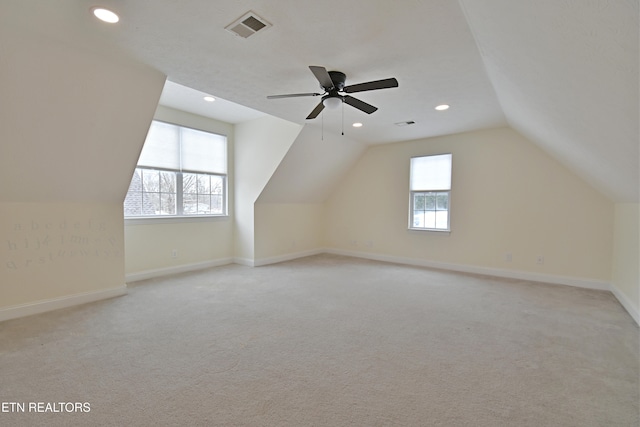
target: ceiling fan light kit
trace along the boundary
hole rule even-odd
[[[373,81],[347,86],[345,86],[346,76],[344,73],[337,71],[327,71],[324,67],[318,66],[308,66],[320,84],[320,88],[325,92],[321,93],[303,93],[279,95],[273,95],[266,97],[269,99],[274,99],[295,97],[318,96],[322,97],[320,102],[305,119],[315,119],[325,107],[330,108],[338,108],[343,102],[368,114],[375,112],[378,108],[347,94],[352,93],[398,87],[398,81],[394,78]]]
[[[342,98],[338,97],[326,96],[328,97],[323,98],[322,102],[326,108],[332,109],[336,109],[343,103]]]

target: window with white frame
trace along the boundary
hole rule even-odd
[[[449,213],[451,186],[452,154],[443,154],[410,158],[410,203],[409,228],[423,230],[450,231],[450,217]]]
[[[124,213],[126,218],[139,217],[149,217],[223,215],[227,215],[227,141],[225,136],[153,120],[146,139],[124,203]]]

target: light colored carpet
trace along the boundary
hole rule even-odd
[[[89,402],[89,413],[0,413],[0,426],[102,426],[638,426],[639,422],[639,343],[637,326],[609,292],[482,277],[327,255],[320,255],[256,269],[235,265],[136,283],[127,296],[50,313],[0,323],[0,402]]]

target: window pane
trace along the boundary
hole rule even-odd
[[[222,195],[212,195],[211,198],[211,213],[214,214],[223,214]]]
[[[424,210],[425,208],[425,196],[423,193],[419,193],[414,195],[414,210]]]
[[[185,173],[183,175],[183,193],[197,194],[197,174]]]
[[[436,197],[436,209],[439,210],[447,210],[448,208],[448,193],[438,193]]]
[[[210,192],[210,179],[209,175],[208,175],[201,174],[197,175],[197,190],[198,194],[209,194]]]
[[[155,214],[157,215],[161,213],[160,198],[160,193],[151,193],[143,192],[143,204],[145,204],[151,208],[152,212],[151,214]]]
[[[210,210],[210,196],[208,195],[198,195],[198,208],[197,213],[200,214],[208,214]]]
[[[436,228],[436,212],[434,211],[426,211],[425,213],[424,228]]]
[[[428,210],[435,210],[435,201],[436,197],[435,193],[426,193],[425,198],[425,209]]]
[[[159,177],[159,171],[151,170],[142,170],[143,184],[143,191],[148,192],[160,192]]]
[[[171,172],[161,171],[160,174],[160,191],[164,193],[171,193],[176,194],[176,172]]]
[[[197,195],[193,194],[184,194],[183,201],[183,210],[184,214],[187,214],[192,215],[197,213],[198,206],[196,205],[198,204]]]
[[[176,199],[175,194],[169,193],[161,193],[160,196],[161,205],[162,209],[161,214],[166,215],[176,215]]]
[[[433,228],[442,229],[448,229],[448,212],[446,211],[437,211],[435,214],[435,227]]]
[[[152,200],[148,197],[147,198],[146,193],[142,193],[142,215],[155,215],[156,213],[156,209],[154,205]]]
[[[220,176],[211,176],[211,193],[214,194],[223,194],[224,184],[224,178]]]

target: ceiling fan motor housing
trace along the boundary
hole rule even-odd
[[[339,91],[343,91],[343,90],[345,86],[346,79],[346,75],[344,73],[337,71],[328,71],[328,73],[334,85],[335,90]],[[327,88],[323,88],[324,90],[329,89]]]

